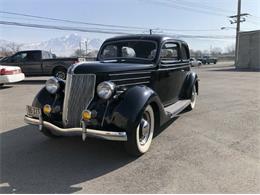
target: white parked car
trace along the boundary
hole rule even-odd
[[[202,65],[202,62],[198,60],[194,59],[196,58],[191,58],[190,61],[190,65],[193,67]]]
[[[0,86],[5,85],[3,84],[18,82],[24,80],[25,76],[24,75],[21,71],[20,67],[16,66],[4,66],[0,65]]]

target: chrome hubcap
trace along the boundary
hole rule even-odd
[[[191,97],[191,102],[194,102],[196,99],[196,95],[197,95],[195,86],[193,86]]]
[[[139,128],[140,128],[139,135],[139,141],[141,145],[145,145],[149,137],[150,133],[150,122],[151,120],[149,114],[145,112],[142,119],[141,118],[141,122]]]

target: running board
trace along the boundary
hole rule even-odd
[[[173,118],[174,117],[185,109],[191,102],[190,100],[180,100],[175,103],[169,106],[164,108],[166,113],[166,114],[170,116],[170,118]]]

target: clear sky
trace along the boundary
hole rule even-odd
[[[235,35],[235,29],[223,30],[219,29],[224,26],[235,27],[229,23],[228,15],[235,15],[237,7],[237,0],[0,0],[0,10],[5,11],[56,18],[74,20],[86,22],[108,24],[130,26],[137,26],[151,28],[169,28],[179,30],[170,32],[173,34],[199,35]],[[66,31],[43,29],[21,27],[0,25],[0,39],[23,43],[37,42],[46,40],[57,37],[63,36],[75,32],[71,31]],[[260,29],[260,0],[242,0],[242,13],[246,12],[252,15],[247,17],[247,22],[241,23],[241,30],[243,31]],[[189,38],[185,40],[189,43],[191,48],[196,49],[210,49],[210,47],[220,47],[223,49],[228,46],[234,44],[234,39],[215,40],[211,39],[201,39]],[[47,22],[44,20],[23,17],[4,14],[0,14],[0,20],[42,24],[84,27],[84,25],[58,22]],[[115,35],[76,32],[86,38],[99,38],[104,39]],[[184,31],[186,30],[203,30],[201,31]]]

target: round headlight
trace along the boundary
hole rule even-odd
[[[105,100],[110,98],[114,92],[115,90],[115,85],[114,83],[109,81],[107,81],[100,83],[97,87],[97,93],[100,98],[105,99]]]
[[[46,85],[45,86],[47,91],[52,94],[56,93],[60,86],[58,79],[57,79],[53,77],[46,81]]]

